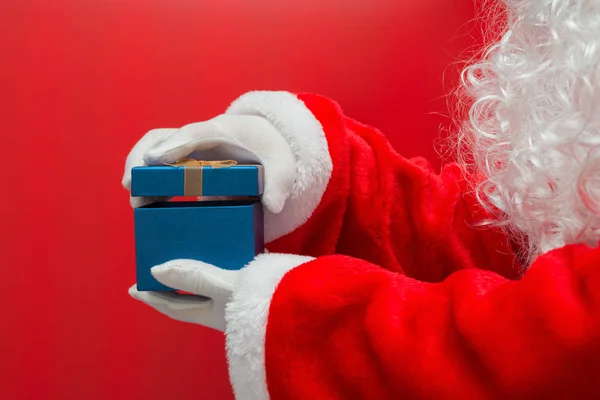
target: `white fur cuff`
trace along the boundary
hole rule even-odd
[[[293,231],[306,222],[318,206],[329,182],[333,168],[325,133],[321,124],[301,100],[293,94],[286,92],[257,91],[248,93],[242,96],[233,103],[226,112],[227,114],[248,115],[258,115],[266,118],[286,137],[296,158],[296,174],[293,192],[281,213],[277,214],[265,213],[265,241],[268,243]]]
[[[271,300],[277,286],[285,274],[298,266],[314,259],[310,257],[278,254],[264,254],[259,256],[245,268],[240,271],[239,279],[234,290],[233,296],[226,309],[226,344],[230,378],[234,391],[237,400],[264,400],[269,399],[266,381],[265,362],[265,340],[268,317]]]

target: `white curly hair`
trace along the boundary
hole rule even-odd
[[[460,158],[485,176],[476,189],[481,202],[502,216],[503,224],[511,233],[527,238],[526,258],[530,261],[540,254],[567,244],[584,243],[596,247],[600,240],[600,0],[501,0],[495,23],[489,25],[489,33],[496,34],[498,39],[489,44],[483,57],[472,63],[463,71],[463,92],[469,100],[468,117],[459,132]]]

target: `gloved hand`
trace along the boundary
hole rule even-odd
[[[169,287],[191,293],[197,296],[181,295],[174,292],[139,292],[134,284],[128,291],[131,296],[165,315],[178,321],[198,324],[224,332],[229,328],[229,333],[255,329],[266,326],[269,302],[278,283],[289,270],[315,259],[311,257],[285,254],[267,253],[259,255],[245,267],[238,271],[225,270],[203,262],[183,259],[171,261],[153,268],[152,273],[156,280]],[[227,324],[233,325],[227,328]]]
[[[134,298],[148,305],[165,315],[178,321],[198,324],[224,332],[226,327],[225,316],[225,307],[231,297],[240,272],[221,269],[209,264],[192,260],[174,260],[153,268],[152,273],[156,280],[167,286],[197,295],[198,296],[182,295],[172,292],[139,292],[134,284],[129,290],[129,294]]]
[[[184,157],[189,157],[204,160],[215,160],[232,159],[242,163],[258,163],[264,166],[264,192],[261,200],[267,211],[276,214],[281,212],[293,189],[296,171],[296,161],[290,145],[285,137],[266,119],[260,116],[223,114],[207,121],[190,124],[180,129],[158,129],[150,131],[138,141],[127,157],[122,184],[127,190],[131,190],[131,168],[138,166],[171,164]],[[160,200],[156,198],[131,198],[131,205],[135,208]]]
[[[286,131],[281,133],[266,117],[255,115],[225,114],[204,122],[194,123],[179,129],[159,129],[148,132],[133,148],[127,158],[122,183],[127,190],[131,190],[131,169],[137,166],[171,164],[184,157],[206,160],[232,159],[242,163],[261,163],[264,168],[264,189],[262,200],[265,210],[265,242],[268,243],[291,232],[306,221],[317,206],[327,186],[332,170],[332,163],[327,150],[327,143],[319,123],[303,106],[295,108],[294,116],[302,123],[282,124]],[[221,331],[225,329],[225,308],[231,297],[234,286],[239,280],[242,294],[249,291],[246,297],[255,296],[254,287],[256,282],[244,283],[246,267],[240,271],[228,271],[199,261],[187,260],[174,260],[154,268],[152,272],[155,278],[168,287],[196,294],[198,296],[184,296],[169,292],[138,292],[135,285],[129,291],[130,295],[174,319],[204,325]],[[280,260],[275,254],[264,254],[259,263],[265,271],[258,274],[275,285],[277,280],[290,268],[307,260],[301,257],[293,262]],[[130,198],[131,205],[135,208],[160,200],[155,198]],[[239,328],[240,322],[230,324]]]

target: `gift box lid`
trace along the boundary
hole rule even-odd
[[[131,195],[135,197],[158,197],[201,196],[249,196],[256,197],[263,194],[263,167],[259,165],[246,165],[214,166],[209,165],[197,166],[165,165],[163,166],[152,166],[136,167],[132,168]]]

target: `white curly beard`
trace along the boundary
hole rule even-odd
[[[506,226],[514,233],[527,236],[529,258],[566,244],[581,243],[597,246],[600,239],[600,0],[504,0],[506,15],[504,34],[499,42],[491,45],[483,58],[464,69],[463,85],[472,101],[468,120],[460,133],[460,141],[475,165],[487,178],[477,189],[482,203],[501,212]]]

